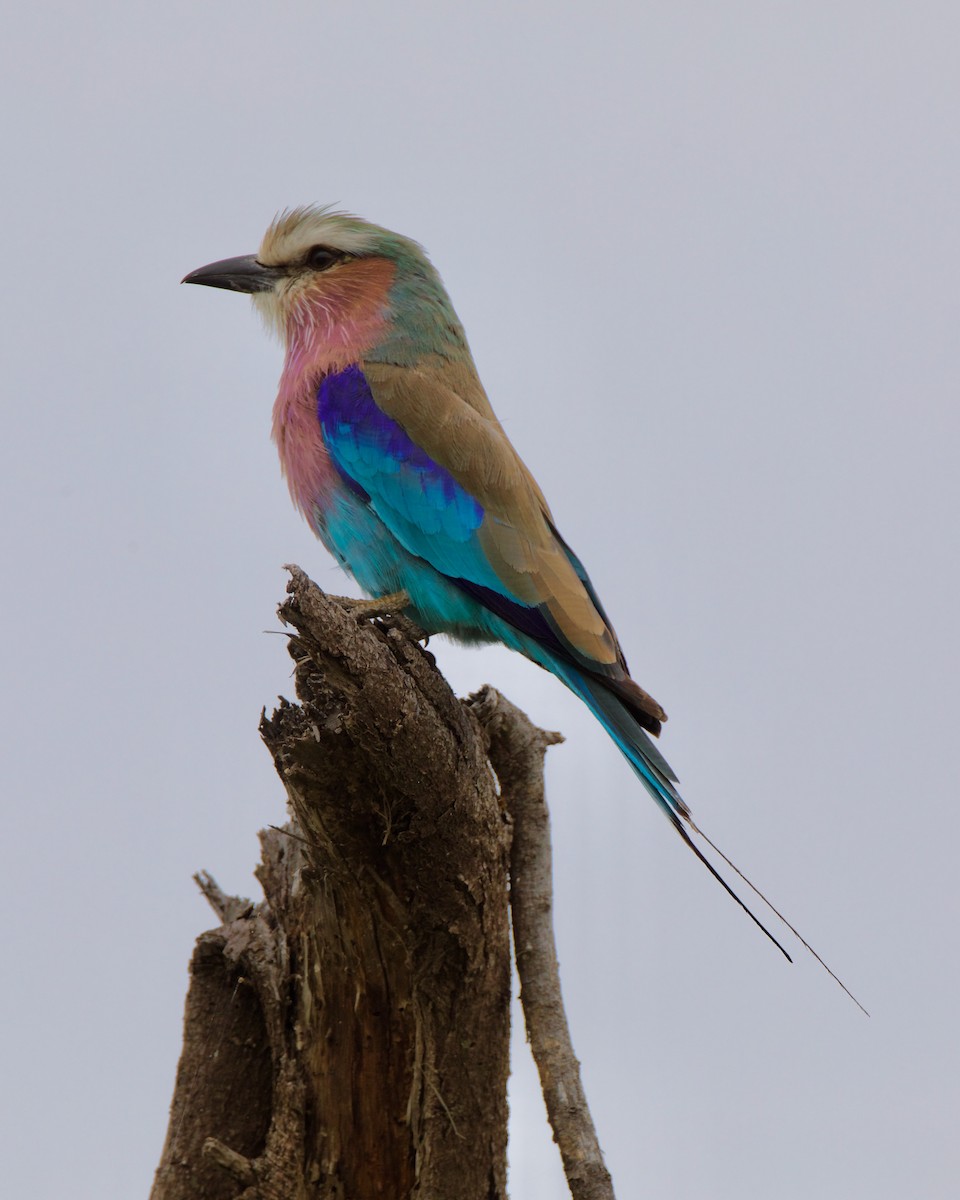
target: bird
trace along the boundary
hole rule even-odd
[[[667,718],[663,707],[633,679],[616,633],[581,560],[561,535],[544,494],[508,438],[484,390],[465,333],[439,274],[418,242],[334,207],[308,206],[281,211],[268,227],[257,253],[215,261],[187,274],[182,282],[246,293],[284,346],[285,356],[272,416],[272,431],[292,500],[320,541],[367,595],[402,604],[403,615],[427,635],[442,633],[465,644],[502,643],[555,675],[594,714],[687,847],[789,960],[791,956],[721,875],[693,839],[696,834],[766,903],[839,984],[846,988],[800,934],[695,823],[674,772],[654,742]]]

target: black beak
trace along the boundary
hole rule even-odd
[[[275,284],[285,273],[281,268],[271,267],[259,263],[254,255],[248,255],[221,260],[204,266],[187,274],[181,282],[216,287],[244,293],[253,293],[272,290]]]

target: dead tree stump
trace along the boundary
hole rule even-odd
[[[292,820],[287,829],[264,832],[258,876],[266,898],[259,904],[224,896],[208,876],[199,880],[223,924],[200,938],[193,959],[184,1038],[168,1134],[150,1200],[466,1200],[503,1200],[505,1193],[510,980],[507,889],[510,823],[501,808],[481,729],[469,708],[455,698],[424,649],[384,623],[362,621],[295,570],[280,617],[297,631],[290,639],[299,705],[283,701],[260,728],[288,794]]]

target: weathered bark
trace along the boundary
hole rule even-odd
[[[549,816],[544,790],[543,759],[548,747],[563,740],[561,734],[546,732],[533,725],[522,711],[493,689],[487,688],[472,699],[473,707],[488,734],[490,759],[500,780],[502,799],[513,823],[510,870],[512,923],[525,1022],[548,1113],[573,1200],[615,1200],[611,1176],[606,1167],[586,1099],[564,1009],[552,919],[552,863]]]
[[[258,874],[266,899],[258,905],[222,896],[209,878],[202,881],[224,924],[199,939],[193,962],[184,1042],[167,1139],[151,1200],[394,1200],[498,1200],[505,1195],[506,1107],[510,997],[507,914],[509,823],[502,814],[481,731],[469,709],[457,701],[425,652],[398,630],[362,622],[295,570],[281,617],[298,631],[291,639],[299,706],[282,701],[261,729],[288,792],[292,826],[262,834],[263,858]]]

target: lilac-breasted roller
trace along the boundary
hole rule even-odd
[[[580,559],[563,540],[539,486],[505,435],[482,386],[461,324],[435,268],[417,242],[344,213],[310,206],[283,213],[269,228],[256,255],[218,261],[186,275],[186,281],[248,293],[285,345],[285,360],[273,413],[273,433],[292,498],[320,540],[370,597],[405,593],[405,614],[427,633],[444,633],[463,642],[501,642],[553,673],[589,706],[684,841],[733,897],[740,901],[691,840],[691,832],[700,833],[677,789],[677,777],[648,735],[659,735],[666,713],[631,677],[618,639]]]

